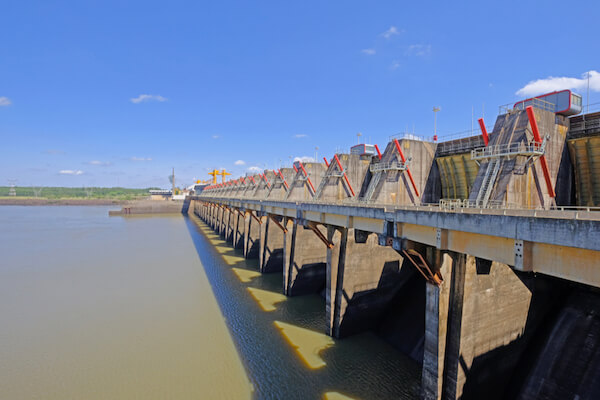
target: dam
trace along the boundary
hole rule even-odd
[[[598,398],[600,394],[600,307],[600,113],[572,116],[556,104],[533,98],[500,112],[490,133],[480,119],[481,134],[438,143],[409,136],[392,138],[382,152],[350,151],[320,162],[296,162],[292,167],[266,171],[204,188],[200,194],[187,198],[186,211],[199,217],[235,249],[240,249],[246,259],[257,259],[259,273],[281,275],[281,293],[289,297],[318,293],[325,298],[326,334],[339,339],[376,328],[390,332],[388,339],[395,347],[421,365],[421,399],[531,399]],[[383,320],[382,315],[392,313],[395,318]]]

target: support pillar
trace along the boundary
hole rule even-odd
[[[449,357],[457,361],[454,337],[448,334],[448,328],[451,324],[450,332],[460,320],[462,309],[462,300],[464,292],[465,255],[454,253],[437,251],[435,261],[444,279],[440,287],[430,283],[426,283],[426,303],[425,336],[422,375],[421,398],[425,400],[442,400],[442,388],[444,373],[444,365],[447,349]],[[452,344],[447,347],[447,339],[451,340]]]
[[[284,233],[280,226],[285,226],[285,218],[282,218],[281,221],[276,222],[272,219],[280,217],[263,216],[261,218],[262,223],[260,228],[259,253],[259,266],[262,273],[278,272],[283,270],[283,241]]]
[[[284,236],[283,273],[283,284],[284,294],[291,296],[299,295],[318,292],[325,287],[326,283],[327,261],[327,245],[310,229],[305,227],[295,219],[292,223],[288,223],[287,227],[288,231]],[[326,228],[316,226],[315,229],[318,229],[325,238],[327,235]]]
[[[234,249],[244,249],[244,234],[245,220],[244,213],[239,209],[236,214],[233,229],[233,245]]]
[[[528,273],[515,271],[508,265],[481,259],[468,255],[447,252],[441,261],[441,270],[444,280],[440,288],[427,286],[426,334],[422,381],[422,398],[427,399],[447,399],[472,398],[499,399],[512,396],[504,392],[510,389],[510,379],[520,372],[515,371],[523,353],[530,342],[536,338],[536,330],[551,310],[559,292],[554,281]]]
[[[335,337],[342,337],[361,332],[375,327],[380,320],[387,306],[410,276],[412,272],[404,274],[401,269],[403,258],[390,247],[379,246],[377,235],[371,234],[365,244],[356,243],[353,229],[328,227],[327,239],[335,245],[327,251],[327,294],[326,306],[328,319],[328,333]]]
[[[244,215],[244,235],[243,239],[244,251],[244,257],[248,259],[253,258],[259,258],[259,251],[260,229],[259,218],[251,215],[254,211],[250,211]]]

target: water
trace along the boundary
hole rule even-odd
[[[258,275],[255,261],[246,261],[197,219],[179,216],[159,217],[107,218],[107,207],[0,207],[0,389],[3,399],[130,399],[141,398],[206,399],[210,398],[307,399],[336,398],[375,399],[411,399],[418,396],[420,367],[371,333],[336,341],[324,335],[325,317],[324,299],[316,295],[287,298],[281,295],[281,274]]]

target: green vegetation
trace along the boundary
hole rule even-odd
[[[139,199],[149,196],[148,191],[156,188],[135,189],[116,187],[109,188],[95,187],[76,188],[66,187],[15,187],[16,197],[22,197],[33,198],[37,197],[51,199],[86,199],[84,198],[94,199],[134,200]],[[0,197],[9,197],[10,186],[0,186]]]

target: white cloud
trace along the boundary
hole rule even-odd
[[[307,156],[304,156],[300,157],[296,157],[294,158],[294,162],[300,161],[300,162],[304,163],[311,162],[315,162],[315,160],[313,157]]]
[[[242,160],[238,160],[234,162],[234,165],[239,166],[247,164],[245,163],[246,162]]]
[[[376,54],[376,50],[371,48],[367,48],[369,49],[362,49],[361,52],[366,55],[374,55]]]
[[[110,162],[105,162],[97,160],[91,160],[93,161],[89,161],[88,164],[98,166],[109,166],[113,164]]]
[[[431,51],[431,45],[427,44],[428,45],[418,44],[413,44],[408,46],[408,48],[406,52],[407,55],[411,55],[421,57],[430,55]]]
[[[292,136],[294,137],[292,138],[305,138],[309,136],[306,134],[296,134]]]
[[[134,156],[129,159],[132,161],[152,161],[152,158],[148,157],[136,157]]]
[[[218,135],[212,135],[212,139],[218,139],[221,137]]]
[[[262,169],[260,167],[256,166],[252,166],[247,169],[248,172],[253,172],[255,173],[262,172]]]
[[[66,175],[82,175],[84,172],[80,170],[61,170],[60,169],[59,174]]]
[[[390,28],[383,33],[382,34],[383,37],[387,39],[390,39],[392,36],[401,34],[400,33],[400,32],[395,26],[391,26]]]
[[[11,100],[7,97],[0,97],[0,106],[8,106],[12,104]]]
[[[167,98],[164,97],[159,95],[144,94],[140,94],[139,96],[135,98],[131,98],[130,101],[135,104],[136,104],[144,102],[148,102],[152,101],[163,102],[167,101]]]
[[[600,72],[593,70],[582,74],[581,78],[569,77],[549,77],[544,79],[540,79],[530,82],[516,92],[516,95],[521,96],[532,96],[555,91],[568,89],[577,90],[586,90],[588,82],[588,72],[589,74],[589,86],[591,91],[600,91]]]
[[[390,67],[390,69],[394,70],[398,69],[401,65],[402,64],[398,61],[393,61]]]

